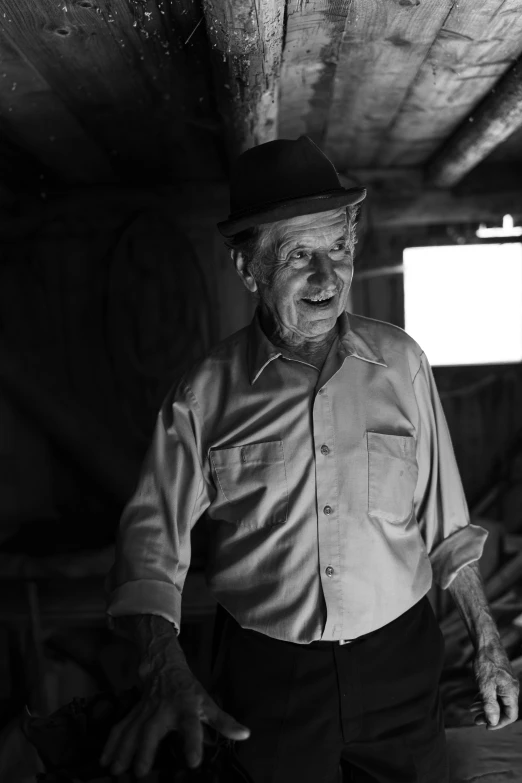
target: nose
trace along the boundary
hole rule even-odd
[[[325,287],[329,285],[336,285],[337,281],[337,276],[334,269],[334,263],[327,252],[317,252],[312,255],[311,269],[308,282],[318,286]]]

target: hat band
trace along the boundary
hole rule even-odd
[[[234,220],[246,216],[253,212],[264,211],[266,208],[274,206],[281,203],[286,203],[289,201],[316,198],[324,198],[332,194],[348,192],[345,188],[339,187],[339,188],[317,191],[311,194],[304,194],[297,196],[290,196],[274,201],[263,202],[239,211],[230,214],[228,220]]]

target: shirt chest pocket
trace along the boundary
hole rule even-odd
[[[407,521],[411,517],[418,474],[418,467],[416,459],[416,442],[413,437],[372,432],[367,432],[368,466],[368,512],[370,516],[395,524]]]
[[[283,441],[272,441],[210,450],[210,458],[221,497],[219,513],[223,519],[250,527],[258,527],[285,524],[288,516],[288,492],[283,445]]]

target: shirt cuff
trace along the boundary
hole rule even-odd
[[[181,607],[181,594],[175,586],[169,583],[156,580],[146,580],[142,579],[124,583],[113,590],[109,597],[106,611],[109,616],[116,617],[129,615],[146,614],[159,615],[174,625],[178,634],[180,629]]]
[[[441,589],[447,589],[459,571],[465,566],[480,559],[489,532],[478,525],[468,524],[442,541],[429,555],[432,567],[434,581]]]

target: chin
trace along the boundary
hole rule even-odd
[[[321,318],[317,317],[316,319],[306,322],[300,331],[305,334],[307,333],[311,336],[317,336],[321,334],[329,332],[335,324],[338,316],[334,313],[329,315],[324,314]]]

